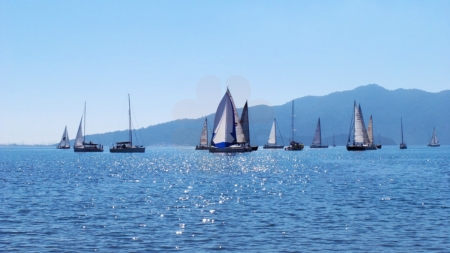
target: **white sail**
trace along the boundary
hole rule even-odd
[[[370,116],[370,118],[367,130],[369,142],[371,144],[375,143],[373,141],[373,123],[372,116]]]
[[[276,123],[275,118],[270,132],[270,133],[268,141],[268,144],[272,145],[276,145],[277,141],[276,140]]]
[[[369,140],[366,128],[365,127],[364,121],[361,108],[359,104],[357,107],[355,102],[354,108],[355,112],[354,127],[354,143],[365,144],[369,144]]]
[[[246,137],[244,134],[242,127],[236,108],[235,104],[231,95],[231,94],[228,89],[227,90],[226,94],[229,96],[229,100],[231,101],[234,117],[235,126],[236,138],[237,143],[246,143]]]
[[[321,130],[320,119],[319,117],[315,133],[313,140],[312,145],[321,146]]]
[[[66,126],[61,139],[59,146],[61,148],[70,148],[70,143],[67,131],[67,126]]]
[[[430,143],[431,145],[435,145],[439,144],[439,142],[436,134],[435,127],[433,130],[432,137]]]
[[[207,119],[206,117],[204,123],[203,128],[201,134],[200,141],[200,145],[203,146],[207,146],[208,144],[208,134],[207,123]]]
[[[217,107],[214,123],[213,133],[212,140],[212,145],[219,148],[228,147],[232,145],[237,143],[236,138],[235,124],[236,124],[234,116],[234,109],[232,101],[230,98],[228,90],[224,96],[219,104],[218,109]]]
[[[246,102],[243,109],[241,116],[241,124],[244,136],[246,141],[250,143],[249,126],[249,119],[248,110],[248,106],[247,102]]]
[[[359,104],[359,113],[362,121],[363,133],[364,140],[364,144],[369,144],[369,140],[368,135],[364,122],[361,106]]]
[[[75,141],[74,147],[79,148],[83,148],[84,146],[84,140],[82,128],[83,117],[82,116],[80,123],[77,134]]]

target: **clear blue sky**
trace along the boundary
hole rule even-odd
[[[133,110],[140,128],[180,118],[197,118],[214,112],[220,99],[228,85],[238,107],[242,107],[246,98],[251,105],[263,103],[271,105],[278,105],[306,95],[325,95],[335,91],[349,90],[362,85],[376,83],[388,89],[413,88],[436,92],[450,88],[450,1],[250,1],[15,1],[2,0],[0,6],[0,143],[48,144],[59,141],[65,125],[69,126],[69,137],[74,139],[85,101],[87,102],[87,134],[100,133],[126,128],[127,93],[131,94]]]

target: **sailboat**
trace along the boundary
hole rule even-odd
[[[303,149],[304,147],[305,146],[301,143],[295,141],[295,137],[294,118],[294,99],[292,102],[292,110],[291,127],[291,134],[290,145],[285,148],[285,150],[290,151],[299,151]]]
[[[241,114],[241,121],[240,121],[243,131],[246,141],[246,145],[247,145],[252,148],[253,151],[256,151],[258,148],[258,146],[251,146],[250,141],[250,136],[249,121],[249,117],[248,104],[246,100],[243,110]]]
[[[382,145],[380,139],[381,139],[379,134],[378,139],[379,140],[377,146],[376,144],[377,149],[381,149],[382,147]]]
[[[334,135],[333,133],[333,145],[331,146],[336,147]]]
[[[131,117],[130,95],[128,93],[129,115],[129,125],[128,134],[129,138],[128,141],[121,142],[117,142],[116,145],[112,145],[112,148],[110,148],[110,153],[144,153],[145,151],[145,147],[141,145],[133,145]]]
[[[68,136],[67,127],[68,126],[66,126],[64,131],[60,142],[58,146],[57,145],[57,149],[70,149],[70,141]]]
[[[207,118],[205,118],[205,119],[202,130],[200,137],[200,139],[199,146],[198,144],[195,148],[195,150],[209,150],[210,146],[209,144],[208,146],[208,127]]]
[[[352,119],[348,137],[347,148],[348,151],[357,151],[372,150],[376,150],[376,146],[371,143],[365,126],[362,112],[361,105],[357,106],[355,100],[354,107]],[[353,131],[353,142],[351,142],[351,134]]]
[[[284,145],[277,145],[276,131],[277,129],[276,124],[276,120],[274,117],[274,119],[271,130],[269,136],[268,143],[264,145],[263,149],[280,149],[284,147]]]
[[[440,145],[440,144],[437,137],[436,132],[434,127],[433,129],[432,136],[430,142],[427,146],[432,147],[439,147]]]
[[[377,149],[381,149],[381,144],[377,144],[377,145],[374,144],[373,129],[373,123],[372,114],[370,117],[368,126],[367,131],[368,136],[370,145],[375,145]]]
[[[311,143],[310,148],[328,148],[328,145],[322,145],[321,132],[321,130],[320,117],[319,117],[315,133],[312,144]]]
[[[208,152],[215,153],[232,153],[251,152],[252,148],[245,145],[246,141],[240,121],[237,112],[236,108],[229,89],[227,90],[218,106],[215,116],[213,131],[211,139],[211,147]]]
[[[74,152],[103,152],[103,145],[99,144],[92,143],[92,141],[88,142],[85,141],[85,136],[83,133],[82,127],[83,121],[83,116],[84,118],[84,132],[85,134],[86,116],[86,102],[85,105],[84,110],[84,114],[81,118],[74,146]]]
[[[401,142],[399,147],[401,148],[399,149],[407,149],[407,146],[405,142],[404,144],[403,135],[403,130],[402,121],[402,117],[401,120]]]

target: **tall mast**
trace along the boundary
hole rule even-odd
[[[276,126],[276,118],[274,118],[274,126],[275,130],[274,128],[275,136],[274,135],[275,139],[275,144],[273,145],[277,145],[277,141],[276,134],[277,133],[276,130],[277,129]]]
[[[132,145],[132,137],[131,122],[131,111],[130,100],[130,96],[128,93],[129,107],[129,137],[131,147]]]
[[[206,126],[206,140],[208,140],[208,127],[207,118],[205,118]]]
[[[294,141],[294,100],[292,100],[292,112],[291,127],[291,141]]]
[[[403,134],[402,121],[402,117],[401,119],[401,142],[403,145]]]
[[[86,103],[85,101],[84,112],[84,123],[83,138],[83,145],[85,142],[85,137],[86,133],[85,129],[86,121]]]

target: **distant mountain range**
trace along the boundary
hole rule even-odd
[[[450,103],[450,90],[433,93],[415,89],[406,89],[388,90],[375,84],[371,84],[348,91],[336,92],[323,96],[308,96],[295,99],[296,129],[297,140],[309,145],[312,141],[318,118],[321,117],[323,143],[331,144],[334,133],[336,145],[346,145],[353,109],[353,100],[361,105],[366,125],[371,114],[373,116],[375,143],[380,142],[385,145],[394,145],[400,143],[400,117],[403,117],[404,139],[407,144],[414,145],[426,145],[429,141],[434,125],[441,144],[450,144],[450,119],[449,115]],[[140,129],[137,133],[138,140],[143,140],[145,145],[188,145],[193,146],[199,143],[200,132],[205,118],[176,120]],[[291,100],[282,105],[276,106],[257,105],[249,107],[251,138],[252,145],[264,145],[267,141],[273,119],[276,118],[285,145],[288,144],[290,134],[291,110]],[[90,135],[86,139],[109,145],[115,140],[126,140],[127,131],[117,131],[100,134]],[[211,131],[215,114],[207,116]]]

